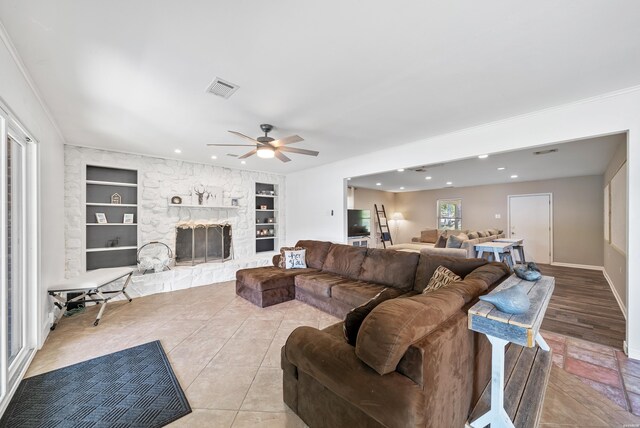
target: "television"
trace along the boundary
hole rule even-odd
[[[371,219],[370,210],[348,209],[348,237],[361,237],[370,235],[370,229]]]

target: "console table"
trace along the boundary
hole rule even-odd
[[[513,249],[518,251],[519,255],[519,263],[526,264],[525,256],[524,251],[524,245],[523,243],[524,239],[510,238],[499,238],[492,241],[495,242],[507,242],[513,244]]]
[[[493,255],[495,261],[503,261],[506,257],[506,262],[509,267],[513,269],[513,259],[511,255],[511,251],[513,248],[514,244],[510,242],[494,242],[487,242],[476,244],[475,243],[474,247],[477,252],[477,257],[482,258],[485,251]]]
[[[492,291],[491,294],[516,285],[522,283],[530,299],[531,304],[529,309],[526,313],[518,315],[507,314],[497,310],[493,304],[481,300],[468,310],[469,329],[486,335],[492,346],[492,377],[491,384],[490,409],[485,413],[469,424],[474,428],[482,428],[491,423],[491,428],[504,427],[514,427],[512,422],[504,407],[504,394],[505,346],[509,343],[520,345],[527,348],[533,348],[536,344],[544,351],[549,351],[549,347],[540,334],[539,330],[555,285],[554,277],[543,276],[539,281],[525,281],[513,275]]]

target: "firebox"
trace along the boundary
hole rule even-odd
[[[184,223],[176,225],[176,234],[175,257],[176,265],[193,265],[210,262],[223,262],[233,258],[233,252],[231,226],[230,224],[205,224]]]

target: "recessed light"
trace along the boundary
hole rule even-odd
[[[513,179],[518,178],[518,175],[512,175],[509,177]]]
[[[504,167],[498,167],[497,170],[501,171],[507,169]]]
[[[175,149],[174,152],[175,153],[179,154],[182,153],[181,149]]]
[[[403,168],[399,168],[401,169],[397,169],[397,172],[403,172],[406,170]]]
[[[351,179],[351,177],[347,178],[348,181],[352,180]]]
[[[377,181],[376,186],[380,186],[383,184],[379,182],[378,183]]]
[[[400,187],[400,190],[404,190],[406,188],[404,187]]]
[[[245,165],[243,164],[246,164],[246,162],[247,161],[243,160],[242,159],[241,164]]]
[[[450,181],[446,182],[446,185],[450,185],[454,184]]]
[[[212,159],[217,159],[217,156],[216,155],[212,155],[211,158]]]
[[[426,176],[425,178],[426,180],[430,180],[433,178],[430,176]]]
[[[489,157],[489,155],[487,154],[482,154],[484,155],[479,155],[478,158],[481,159],[485,159]]]

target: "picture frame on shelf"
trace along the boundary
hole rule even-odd
[[[178,205],[182,204],[182,198],[179,196],[173,196],[171,199],[171,204]]]
[[[106,224],[108,223],[107,220],[105,213],[95,213],[96,220],[98,224]]]
[[[132,213],[125,213],[123,217],[123,224],[133,224],[134,222],[134,214]]]

